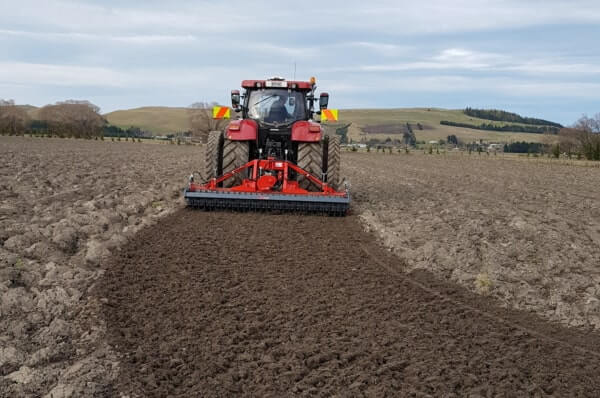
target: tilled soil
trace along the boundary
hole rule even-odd
[[[95,316],[95,303],[88,300],[88,291],[102,271],[98,264],[138,231],[182,205],[181,192],[187,174],[195,168],[200,147],[70,139],[15,137],[0,137],[0,397],[66,397],[102,395],[108,393],[104,387],[117,371],[115,358],[103,338],[103,321]]]
[[[404,396],[412,389],[419,395],[461,395],[487,388],[487,395],[597,395],[597,335],[557,328],[527,314],[495,309],[496,304],[533,311],[545,318],[591,329],[600,327],[600,168],[510,160],[492,156],[344,153],[342,168],[352,184],[355,214],[387,247],[381,251],[354,219],[219,213],[182,213],[149,227],[182,205],[181,190],[189,173],[199,168],[203,156],[201,147],[82,140],[0,137],[0,397],[118,396],[119,389],[137,395],[232,395],[237,391],[251,395],[288,395],[311,391],[323,395],[383,395],[377,388]],[[130,239],[134,239],[121,256],[118,249]],[[120,271],[125,280],[114,279]]]
[[[287,396],[291,395],[348,396],[468,396],[598,396],[600,392],[600,337],[596,334],[560,327],[546,322],[529,313],[500,308],[488,297],[481,297],[420,270],[407,274],[403,262],[381,247],[361,227],[356,217],[338,218],[272,214],[208,213],[184,209],[139,233],[106,265],[106,273],[95,291],[105,317],[109,344],[120,353],[120,375],[112,388],[130,396]]]
[[[600,328],[600,168],[565,164],[547,159],[517,159],[500,155],[455,154],[425,155],[414,152],[410,154],[345,153],[343,168],[353,185],[355,211],[369,229],[375,231],[389,249],[405,262],[408,270],[424,269],[460,284],[477,293],[492,296],[505,306],[533,311],[546,318],[571,326]]]

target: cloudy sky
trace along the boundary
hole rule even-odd
[[[339,108],[426,107],[461,108],[466,106],[499,108],[569,124],[583,113],[594,114],[600,111],[600,1],[479,0],[363,1],[292,2],[284,1],[105,1],[0,0],[0,97],[39,106],[65,99],[88,99],[106,111],[150,105],[185,106],[200,100],[227,103],[230,89],[238,88],[241,79],[280,75],[292,79],[295,65],[297,79],[306,79],[315,74],[320,89],[331,94],[330,106]]]

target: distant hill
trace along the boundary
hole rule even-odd
[[[110,124],[123,128],[134,126],[158,135],[168,133],[187,131],[191,129],[187,112],[188,108],[176,107],[142,107],[133,109],[116,111],[105,114],[104,116]]]
[[[499,142],[513,142],[517,141],[540,142],[544,139],[544,135],[509,131],[493,131],[444,125],[440,124],[441,121],[473,125],[490,124],[501,126],[523,126],[523,123],[490,120],[467,115],[462,109],[451,110],[436,108],[400,108],[396,109],[341,109],[339,113],[339,125],[352,123],[348,130],[348,137],[355,142],[367,141],[373,137],[384,141],[387,137],[400,139],[408,122],[419,141],[446,139],[448,135],[455,134],[461,141],[468,142],[480,140]],[[103,115],[110,124],[126,129],[132,126],[137,127],[157,135],[176,132],[188,131],[190,127],[188,115],[188,108],[180,107],[166,107],[156,106],[114,111]],[[33,119],[36,119],[39,109],[30,105],[22,105]]]
[[[388,137],[401,139],[404,128],[408,122],[416,136],[416,140],[423,141],[446,139],[448,135],[456,135],[461,141],[468,142],[481,140],[497,142],[510,142],[517,141],[538,142],[542,140],[544,136],[540,134],[535,134],[505,131],[491,131],[444,125],[440,125],[440,121],[478,125],[483,123],[502,126],[507,125],[520,125],[520,123],[514,123],[495,121],[468,116],[461,110],[452,110],[436,108],[403,108],[399,109],[362,109],[340,110],[340,122],[353,122],[348,132],[348,137],[357,142],[365,141],[371,138],[384,139]],[[396,135],[392,134],[396,130]]]
[[[561,124],[541,119],[536,118],[524,117],[518,114],[495,109],[479,109],[467,107],[463,112],[468,116],[497,121],[520,123],[527,125],[542,126],[547,126],[559,128],[564,128]]]

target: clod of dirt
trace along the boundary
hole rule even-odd
[[[24,235],[16,235],[12,236],[5,240],[3,246],[8,250],[15,252],[23,251],[23,250],[31,245],[34,241],[31,236],[23,234]]]
[[[66,227],[62,228],[56,228],[56,229],[52,238],[52,242],[60,249],[68,255],[72,255],[76,253],[79,248],[79,238],[77,232],[74,228],[70,227]]]
[[[47,394],[43,397],[46,398],[69,398],[73,396],[74,392],[74,388],[70,385],[58,384]]]
[[[19,370],[9,374],[6,377],[16,383],[25,384],[27,384],[33,379],[34,375],[34,371],[30,368],[26,366],[22,366]]]
[[[0,347],[0,374],[4,375],[13,371],[19,367],[19,364],[23,362],[24,358],[24,353],[20,351],[16,348],[12,346],[6,347]]]
[[[90,263],[94,264],[98,264],[102,258],[107,257],[110,253],[106,247],[105,243],[94,240],[90,240],[87,244],[85,259]]]

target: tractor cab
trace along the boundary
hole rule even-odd
[[[290,138],[294,123],[308,119],[308,111],[306,93],[280,88],[267,88],[263,89],[250,89],[246,91],[244,111],[244,119],[256,121],[258,128],[257,143],[256,147],[262,149],[264,155],[284,159],[286,150],[289,158],[295,158],[297,147]]]
[[[305,81],[287,81],[280,77],[274,77],[264,80],[243,80],[242,85],[244,92],[242,96],[238,90],[233,90],[231,94],[232,108],[243,116],[241,120],[233,121],[228,128],[227,137],[232,140],[247,139],[249,135],[237,133],[244,127],[246,132],[253,131],[250,149],[251,155],[258,158],[263,157],[273,157],[278,159],[298,161],[298,142],[315,142],[321,140],[322,134],[320,125],[313,121],[315,80]]]
[[[271,88],[269,89],[255,89],[247,91],[244,109],[245,113],[244,118],[248,118],[256,121],[260,126],[273,127],[277,127],[288,126],[299,120],[307,120],[308,118],[306,94],[300,91],[294,91],[283,88]]]
[[[250,118],[261,124],[271,125],[275,124],[279,126],[291,124],[297,121],[312,119],[314,99],[315,81],[313,77],[310,81],[287,81],[280,77],[273,77],[266,80],[243,80],[242,85],[245,91],[241,97],[238,90],[232,90],[232,106],[235,111],[242,111],[243,119]],[[239,104],[243,98],[243,106]]]

